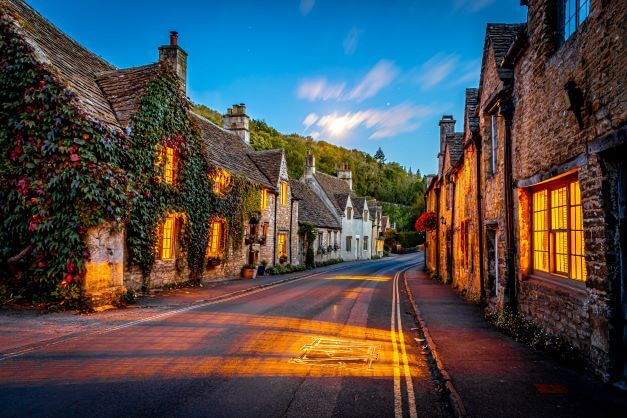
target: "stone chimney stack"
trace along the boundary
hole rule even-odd
[[[231,108],[227,109],[227,113],[223,117],[224,128],[231,131],[240,137],[246,144],[250,144],[250,119],[246,113],[246,106],[243,104],[234,104]]]
[[[348,162],[344,162],[343,168],[344,169],[337,172],[337,177],[340,179],[345,180],[349,185],[349,187],[352,191],[352,172],[349,168]]]
[[[316,172],[315,163],[315,157],[312,153],[311,150],[308,150],[306,158],[305,165],[304,175],[307,179],[308,178],[312,177]]]
[[[443,115],[439,123],[440,129],[440,148],[438,156],[439,166],[438,174],[442,174],[443,167],[444,161],[444,152],[446,141],[446,137],[450,134],[454,134],[455,130],[455,121],[452,115]]]
[[[175,31],[170,31],[170,44],[159,47],[159,62],[164,63],[172,69],[177,75],[181,82],[182,90],[186,93],[187,62],[187,54],[178,44],[178,33]]]

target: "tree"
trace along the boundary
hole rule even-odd
[[[385,162],[385,156],[381,148],[382,147],[379,147],[374,156],[374,159],[380,164],[384,164]]]

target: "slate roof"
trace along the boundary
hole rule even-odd
[[[478,101],[478,88],[466,88],[465,105],[465,111],[466,117],[468,121],[469,128],[472,132],[476,132],[479,128],[479,118],[475,114],[476,109]]]
[[[292,196],[300,201],[299,206],[299,223],[308,223],[316,227],[327,228],[340,229],[341,225],[335,216],[329,210],[319,197],[305,184],[296,180],[290,180]]]
[[[509,49],[519,35],[523,33],[526,27],[526,24],[504,24],[488,23],[486,30],[486,37],[492,48],[497,65],[499,65],[505,57]]]
[[[102,73],[96,75],[97,84],[101,88],[111,105],[117,119],[122,127],[127,127],[133,114],[139,109],[140,100],[148,84],[158,73],[160,66],[157,62],[144,66],[111,71]]]
[[[209,162],[231,173],[243,176],[260,185],[274,189],[275,185],[273,185],[252,160],[248,154],[253,152],[253,148],[246,144],[235,134],[217,126],[210,121],[196,114],[193,114],[201,130],[206,156]]]
[[[364,197],[359,197],[353,194],[352,196],[351,194],[351,199],[353,206],[353,217],[357,219],[362,219],[363,217],[364,208],[366,200]]]
[[[371,220],[375,219],[377,215],[377,211],[381,208],[376,205],[377,201],[374,199],[367,201],[369,213]]]
[[[339,214],[343,214],[346,205],[347,197],[351,195],[352,192],[347,182],[334,176],[319,172],[312,174],[322,188],[325,193],[336,209]]]
[[[21,0],[6,0],[3,4],[16,16],[21,34],[33,50],[37,60],[59,77],[76,96],[80,107],[87,115],[112,127],[117,128],[121,127],[105,94],[96,81],[96,74],[116,70],[114,66],[89,51],[81,45],[66,35],[50,22]]]
[[[448,134],[446,138],[447,146],[447,153],[448,151],[451,166],[454,167],[460,161],[463,156],[463,134],[461,133]]]
[[[273,150],[254,151],[249,153],[249,156],[262,173],[269,179],[270,183],[277,187],[280,179],[281,165],[284,153],[283,149],[271,149]]]

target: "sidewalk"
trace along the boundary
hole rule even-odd
[[[301,277],[342,268],[346,268],[365,261],[348,261],[342,263],[299,272],[273,276],[263,276],[252,280],[234,279],[204,282],[202,287],[185,287],[163,291],[155,290],[144,296],[139,296],[129,307],[80,315],[75,312],[43,313],[33,310],[13,310],[0,307],[0,357],[7,354],[27,347],[45,343],[145,318],[176,308],[187,306],[239,292],[246,292],[259,288],[297,279]]]
[[[573,370],[559,364],[546,353],[537,351],[519,343],[496,330],[484,320],[480,308],[466,303],[451,287],[431,279],[418,267],[407,272],[406,281],[418,311],[435,345],[435,350],[440,359],[460,397],[467,414],[476,417],[627,417],[627,394],[601,382],[585,372]]]

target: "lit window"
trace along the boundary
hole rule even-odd
[[[260,198],[261,210],[265,210],[267,207],[267,189],[262,188],[260,192]]]
[[[282,181],[280,184],[279,197],[280,204],[285,207],[288,203],[288,186],[287,182]]]
[[[228,187],[230,183],[230,176],[227,172],[222,170],[218,170],[213,176],[213,183],[214,181],[213,189],[214,193],[222,195],[222,194],[226,193]]]
[[[555,182],[534,191],[532,199],[533,261],[535,270],[551,273],[576,280],[584,281],[587,276],[585,263],[582,208],[580,186],[577,180]]]
[[[278,239],[277,252],[279,257],[286,257],[287,255],[287,234],[284,232],[282,232],[278,234]]]
[[[166,184],[174,184],[176,180],[176,167],[177,161],[176,154],[175,150],[171,147],[165,147],[164,152],[165,156],[164,173],[164,179]]]
[[[559,1],[561,21],[560,22],[562,35],[564,41],[568,39],[586,19],[589,14],[590,4],[590,0],[563,0]]]
[[[170,260],[174,258],[174,241],[176,221],[175,215],[169,213],[166,217],[161,234],[160,258],[163,260]]]
[[[209,241],[207,251],[207,255],[211,257],[215,257],[220,255],[224,248],[224,222],[218,220],[216,221],[212,221],[210,226]]]

